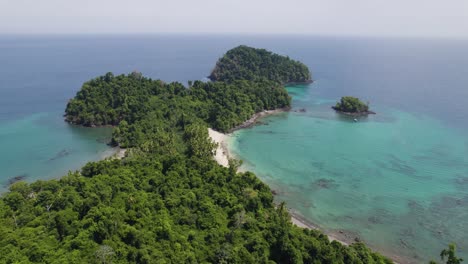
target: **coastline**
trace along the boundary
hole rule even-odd
[[[344,245],[348,246],[357,241],[352,237],[352,235],[347,233],[343,231],[337,231],[335,235],[335,233],[331,233],[325,232],[317,225],[311,222],[301,215],[290,208],[288,208],[288,211],[291,217],[291,222],[298,227],[308,229],[316,230],[320,231],[327,236],[330,241],[330,242],[335,241],[336,241]],[[342,234],[341,236],[337,234]]]
[[[209,137],[216,143],[218,144],[214,157],[215,161],[222,166],[227,167],[229,166],[229,160],[232,156],[229,147],[232,135],[230,134],[226,134],[216,131],[211,128],[208,128]],[[287,209],[291,217],[291,222],[298,227],[323,231],[319,227],[319,226],[313,223],[290,208]],[[283,108],[278,110],[274,110],[264,111],[256,114],[250,119],[245,122],[240,126],[244,127],[250,127],[256,124],[259,118],[265,116],[274,114],[284,112]],[[330,241],[336,241],[344,245],[349,245],[353,243],[355,238],[342,232],[342,237],[340,237],[336,234],[326,234]],[[241,129],[237,128],[236,130]]]
[[[233,129],[227,134],[216,131],[211,128],[208,128],[209,136],[214,142],[218,144],[214,158],[217,162],[219,164],[225,167],[229,166],[228,160],[233,156],[230,150],[230,145],[232,138],[232,132],[245,128],[251,127],[258,123],[261,118],[267,116],[288,111],[290,109],[278,109],[276,110],[269,110],[260,112],[255,114],[247,121]],[[348,246],[357,242],[364,242],[368,247],[369,245],[360,239],[358,235],[350,231],[342,230],[324,231],[319,225],[312,222],[292,208],[287,208],[290,215],[292,224],[300,228],[315,230],[318,230],[328,237],[330,242],[335,241],[343,245]],[[380,253],[391,259],[396,264],[407,264],[412,263],[410,260],[398,255]],[[276,196],[275,190],[272,190],[274,196]],[[242,172],[242,167],[237,171]],[[379,253],[384,251],[375,251]]]
[[[290,111],[291,107],[284,107],[286,108],[282,108],[271,110],[265,110],[254,114],[251,118],[239,125],[229,130],[228,134],[230,134],[235,131],[246,128],[249,128],[257,124],[260,118],[267,116]]]
[[[229,135],[216,131],[211,128],[208,128],[209,137],[218,145],[216,149],[216,153],[214,154],[214,158],[217,162],[219,164],[225,167],[229,167],[229,160],[230,156],[228,147]]]
[[[109,149],[101,153],[94,159],[89,160],[79,167],[75,169],[72,169],[72,171],[80,171],[87,163],[92,162],[96,162],[104,160],[112,160],[116,159],[120,160],[126,157],[127,152],[128,154],[128,149],[122,148],[117,146]],[[0,183],[0,195],[7,191],[8,191],[9,187],[14,184],[18,182],[24,181],[30,183],[32,179],[34,181],[39,180],[33,178],[31,179],[28,173],[23,173],[7,178],[5,178],[4,183]],[[59,179],[65,176],[67,172],[65,172],[55,176],[48,176],[41,178],[46,180],[55,179]]]
[[[128,149],[117,146],[112,148],[107,152],[106,153],[105,151],[99,160],[114,159],[123,159],[128,151]]]
[[[229,134],[225,134],[214,130],[212,128],[208,128],[209,136],[214,142],[218,144],[214,158],[217,162],[219,164],[225,167],[229,167],[229,160],[232,156],[232,153],[230,152],[229,145],[232,137],[231,132]],[[288,208],[289,213],[291,217],[291,222],[298,227],[317,230],[321,230],[318,225],[315,224],[308,220],[304,217],[290,208]],[[268,110],[257,113],[253,117],[246,121],[242,124],[231,131],[235,131],[240,129],[254,126],[259,120],[262,117],[284,112],[290,110],[284,108],[282,109],[272,110]],[[343,235],[341,236],[334,234],[326,234],[330,241],[336,241],[344,245],[349,245],[356,241],[356,237],[349,234],[347,234],[343,231],[336,232]]]
[[[113,155],[112,154],[112,158],[118,159],[122,159],[126,156],[127,150],[128,149],[118,147],[118,148],[117,152]]]
[[[249,128],[257,124],[260,118],[276,114],[290,111],[290,107],[271,110],[265,110],[254,114],[252,117],[241,124],[235,127],[225,134],[217,131],[211,128],[208,128],[208,134],[212,141],[218,144],[214,157],[217,163],[225,167],[229,167],[229,160],[232,156],[232,153],[230,153],[229,145],[231,140],[232,134],[234,132],[241,129]]]

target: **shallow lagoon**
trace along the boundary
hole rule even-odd
[[[285,200],[289,206],[327,231],[345,230],[358,236],[375,248],[392,255],[401,255],[415,259],[415,263],[439,256],[438,252],[450,242],[456,242],[460,250],[468,249],[468,165],[468,137],[458,129],[452,128],[433,118],[421,114],[417,115],[385,107],[376,107],[378,114],[353,122],[352,118],[339,115],[329,108],[333,101],[312,96],[321,84],[317,82],[313,85],[288,88],[293,97],[293,111],[264,118],[261,124],[252,128],[235,132],[232,147],[234,154],[245,161],[244,167],[255,172],[278,193],[277,200]],[[296,111],[304,108],[305,112]]]
[[[78,170],[89,161],[98,160],[113,154],[114,150],[105,144],[110,141],[111,133],[111,128],[85,128],[73,126],[64,122],[59,113],[37,113],[17,120],[4,122],[0,126],[0,145],[3,149],[0,153],[0,192],[6,190],[10,182],[17,176],[27,181],[55,178],[65,175],[69,171]]]

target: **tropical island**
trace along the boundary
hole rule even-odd
[[[375,114],[375,112],[369,110],[369,106],[368,102],[367,104],[363,102],[359,99],[355,97],[350,96],[346,96],[341,98],[340,102],[339,102],[334,106],[332,106],[333,109],[338,112],[349,115],[358,116],[364,115]]]
[[[219,59],[209,77],[213,81],[218,81],[229,82],[237,80],[248,80],[252,81],[267,80],[281,84],[302,83],[308,83],[312,82],[311,77],[311,73],[306,65],[298,61],[293,60],[288,57],[282,56],[263,49],[259,49],[242,45],[228,51],[223,57]]]
[[[276,80],[267,80],[250,72],[251,80],[245,79],[208,82],[194,81],[187,87],[177,82],[169,83],[144,77],[136,72],[126,75],[114,75],[109,73],[86,82],[66,107],[65,118],[70,123],[87,126],[114,125],[112,143],[128,149],[123,159],[109,159],[88,163],[80,171],[72,172],[59,179],[28,183],[21,181],[14,183],[0,199],[0,261],[7,263],[360,263],[393,263],[389,259],[371,250],[361,242],[346,245],[330,240],[321,231],[301,228],[292,224],[290,215],[284,203],[274,204],[272,190],[251,172],[238,172],[239,161],[230,160],[227,167],[220,166],[213,158],[217,145],[209,138],[208,128],[227,131],[249,119],[255,113],[290,106],[291,100],[283,86]],[[295,67],[282,69],[290,77]]]

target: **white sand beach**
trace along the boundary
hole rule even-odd
[[[118,150],[115,155],[115,156],[117,159],[121,159],[124,158],[127,151],[128,150],[124,148],[120,148],[120,146]]]
[[[225,167],[229,167],[229,158],[231,158],[228,146],[231,134],[226,134],[216,131],[211,128],[208,128],[208,132],[210,137],[214,142],[218,143],[218,145],[214,159],[221,165]],[[267,116],[289,111],[289,108],[284,108],[280,109],[272,110],[267,110],[254,114],[251,118],[240,125],[230,130],[230,133],[237,130],[241,129],[248,128],[256,124],[260,118]]]
[[[117,147],[110,149],[105,151],[102,155],[101,159],[103,160],[108,159],[122,159],[125,157],[127,150],[128,149]]]
[[[230,156],[228,146],[228,142],[230,135],[221,133],[210,128],[208,128],[209,135],[212,140],[218,144],[214,158],[219,164],[227,168],[229,165],[228,161]],[[294,213],[290,212],[291,216],[291,220],[293,224],[299,227],[303,228],[314,229],[319,229],[315,226],[302,219]],[[347,246],[349,243],[338,239],[331,235],[327,235],[331,241],[335,240]]]
[[[208,132],[210,137],[214,142],[218,144],[218,146],[216,150],[216,153],[214,157],[217,162],[221,165],[225,167],[229,167],[229,156],[228,143],[229,135],[224,134],[216,131],[210,128],[208,128]]]
[[[229,141],[232,134],[224,134],[214,130],[210,128],[208,128],[209,135],[212,140],[218,144],[214,158],[219,164],[225,167],[229,167],[229,160],[230,156],[229,147]],[[338,230],[338,231],[330,233],[324,233],[328,237],[330,241],[336,241],[344,245],[349,245],[356,242],[356,236],[346,231],[342,231]],[[305,228],[309,229],[320,230],[320,228],[293,211],[291,208],[289,212],[291,216],[291,222],[295,225],[301,228]],[[394,256],[389,256],[396,264],[401,263],[406,263],[406,261],[399,256],[392,255]],[[262,115],[263,117],[266,114],[272,114],[267,112]]]

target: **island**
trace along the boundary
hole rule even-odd
[[[290,59],[289,57],[278,55],[264,49],[259,49],[242,45],[228,51],[223,57],[219,59],[209,77],[213,81],[221,81],[248,80],[254,81],[261,80],[267,80],[276,82],[282,84],[291,84],[308,83],[312,82],[311,78],[311,74],[307,66],[301,62]]]
[[[355,97],[350,96],[346,96],[341,98],[340,102],[339,102],[334,106],[332,106],[333,109],[338,112],[343,114],[355,116],[360,116],[372,114],[377,114],[374,112],[369,110],[369,104],[363,102],[359,99]]]
[[[127,149],[124,159],[108,159],[86,164],[80,171],[70,172],[62,178],[28,183],[22,181],[13,183],[0,199],[0,250],[1,262],[10,263],[380,263],[393,263],[389,259],[369,249],[365,244],[358,242],[348,246],[328,239],[321,231],[300,228],[292,224],[290,215],[284,203],[275,204],[271,189],[252,172],[237,172],[238,162],[230,161],[228,167],[221,166],[212,158],[217,145],[209,138],[208,127],[221,131],[228,131],[249,119],[256,113],[290,106],[291,99],[282,84],[291,81],[308,81],[311,75],[301,64],[293,63],[276,65],[275,61],[286,62],[288,58],[260,50],[261,56],[254,64],[257,68],[225,77],[217,73],[227,72],[223,62],[218,62],[212,82],[194,81],[187,87],[177,82],[169,83],[145,77],[137,72],[124,75],[105,74],[86,82],[66,106],[65,119],[70,123],[86,126],[113,126],[113,143]],[[249,65],[252,61],[238,57],[238,65]],[[270,80],[267,73],[271,71],[275,73]]]

